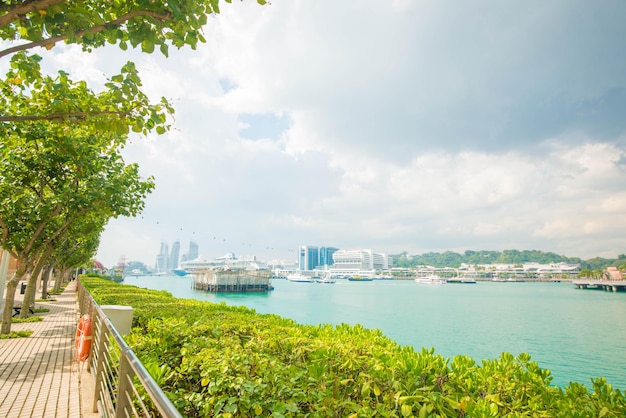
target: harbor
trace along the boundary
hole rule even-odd
[[[622,372],[626,367],[626,351],[621,336],[626,334],[626,321],[599,320],[600,318],[626,318],[626,293],[578,291],[570,282],[503,282],[482,281],[469,285],[421,285],[411,280],[375,280],[361,283],[338,278],[333,285],[302,284],[284,279],[271,279],[275,290],[270,292],[218,293],[193,290],[193,277],[147,276],[138,278],[129,278],[123,283],[168,291],[178,297],[249,307],[262,314],[275,314],[305,324],[360,324],[366,328],[378,329],[398,343],[419,350],[423,347],[434,347],[435,351],[449,358],[462,354],[468,355],[477,361],[499,357],[502,352],[528,352],[540,366],[552,372],[555,385],[564,385],[573,380],[589,386],[591,377],[602,376],[617,387],[626,389],[626,378]]]

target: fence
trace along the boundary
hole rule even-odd
[[[81,315],[88,314],[92,317],[93,337],[90,357],[87,362],[87,366],[93,377],[95,390],[93,408],[93,412],[97,412],[103,417],[152,417],[158,412],[159,416],[177,418],[182,417],[130,348],[92,297],[79,282],[78,293],[80,311]]]

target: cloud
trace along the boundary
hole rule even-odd
[[[106,263],[114,263],[120,255],[152,263],[162,241],[198,241],[203,256],[217,256],[229,252],[295,260],[297,245],[326,245],[349,249],[366,248],[389,253],[464,250],[538,249],[576,257],[613,256],[625,252],[626,161],[626,47],[625,4],[617,0],[593,5],[580,1],[506,3],[396,0],[392,2],[319,0],[315,2],[278,0],[263,8],[251,1],[223,5],[221,14],[210,18],[205,30],[206,43],[195,50],[170,51],[170,58],[105,48],[88,55],[69,47],[53,48],[51,63],[98,84],[102,73],[113,75],[129,58],[136,62],[146,90],[154,101],[164,95],[176,106],[175,129],[163,137],[135,138],[125,150],[126,161],[138,161],[143,175],[155,175],[157,188],[147,201],[143,218],[111,220],[97,255]]]

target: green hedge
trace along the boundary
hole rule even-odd
[[[358,326],[302,325],[275,315],[260,315],[251,309],[176,298],[167,292],[142,289],[92,277],[82,277],[81,281],[99,304],[131,305],[134,310],[133,330],[126,340],[181,413],[187,417],[239,416],[384,417],[491,417],[514,416],[553,417],[626,417],[626,399],[619,389],[615,389],[602,378],[592,379],[592,389],[574,382],[562,389],[550,384],[552,377],[526,354],[515,356],[505,352],[499,359],[485,360],[478,364],[468,356],[457,356],[450,360],[429,350],[415,351],[412,347],[398,345],[380,332]]]

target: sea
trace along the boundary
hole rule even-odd
[[[379,280],[359,282],[340,280],[333,284],[292,282],[284,279],[272,279],[274,290],[266,293],[213,294],[192,289],[192,276],[127,276],[123,283],[156,290],[167,290],[177,297],[251,308],[262,314],[269,313],[292,319],[301,324],[359,324],[367,328],[381,330],[385,335],[399,344],[411,346],[418,350],[429,348],[449,359],[461,354],[471,356],[479,365],[481,360],[498,358],[502,352],[530,354],[540,367],[551,371],[553,385],[564,387],[570,382],[579,382],[591,389],[591,378],[604,377],[615,389],[626,390],[626,293],[576,289],[571,283],[497,282],[479,282],[475,284],[419,284],[412,280]]]

